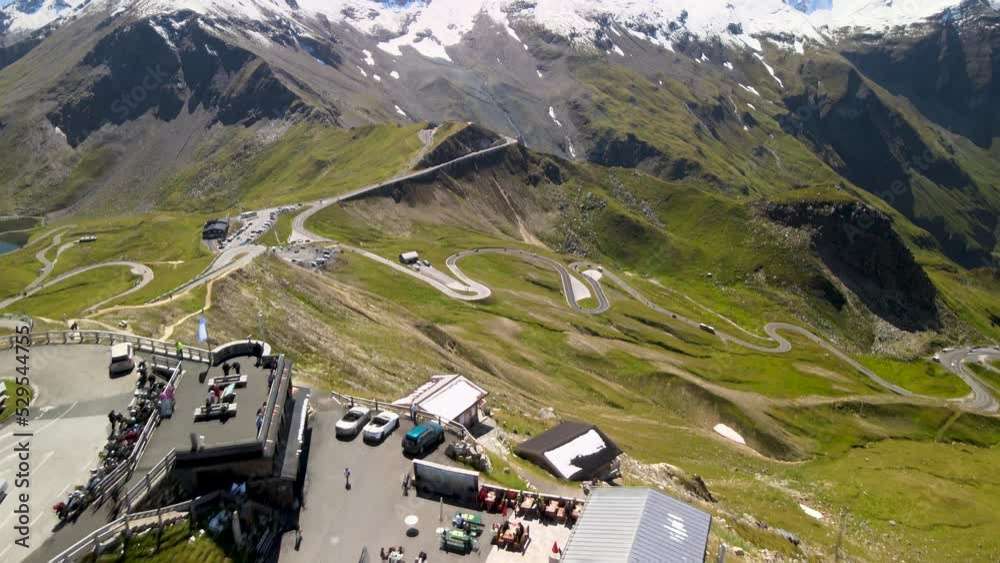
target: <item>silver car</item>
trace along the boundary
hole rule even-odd
[[[364,406],[358,405],[349,409],[345,415],[336,424],[336,436],[341,437],[348,437],[352,438],[357,436],[363,428],[371,419],[371,409]]]

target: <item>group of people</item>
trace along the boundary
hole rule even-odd
[[[105,478],[127,460],[134,450],[144,427],[164,400],[173,401],[174,388],[164,382],[158,381],[154,374],[150,374],[145,361],[138,363],[135,399],[126,413],[112,410],[108,413],[109,433],[105,446],[100,454],[101,464],[91,471],[91,476],[85,486],[71,493],[67,501],[56,505],[61,517],[75,514],[77,510],[87,506],[93,499]]]
[[[263,423],[264,415],[266,408],[267,403],[265,400],[258,409],[256,415],[256,426],[258,433],[262,427]]]
[[[239,362],[234,362],[231,364],[227,361],[222,364],[223,372],[225,376],[229,376],[232,370],[236,375],[241,375],[241,366]]]
[[[404,553],[404,547],[402,546],[397,547],[391,546],[388,548],[380,548],[380,560],[384,562],[392,560],[395,561],[402,561],[402,557]],[[414,559],[414,563],[426,563],[428,559],[428,556],[426,552],[421,551]]]
[[[206,410],[210,410],[213,405],[223,402],[224,398],[222,395],[223,390],[221,386],[214,383],[209,386],[205,406]]]

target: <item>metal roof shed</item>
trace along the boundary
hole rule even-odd
[[[656,491],[644,488],[607,487],[596,489],[591,493],[563,551],[562,563],[691,563],[704,561],[711,522],[711,515],[692,506]]]

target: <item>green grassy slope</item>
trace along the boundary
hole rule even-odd
[[[239,201],[246,209],[304,201],[337,194],[358,187],[388,179],[398,174],[422,147],[416,133],[425,126],[421,124],[410,125],[384,124],[348,129],[310,123],[301,123],[294,126],[277,140],[254,153],[250,148],[255,145],[250,133],[221,147],[208,146],[196,163],[181,171],[164,186],[163,201],[166,208],[232,210]]]

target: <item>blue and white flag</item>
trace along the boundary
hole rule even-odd
[[[203,343],[208,341],[207,321],[203,311],[199,321],[198,334],[198,338],[199,342]]]

